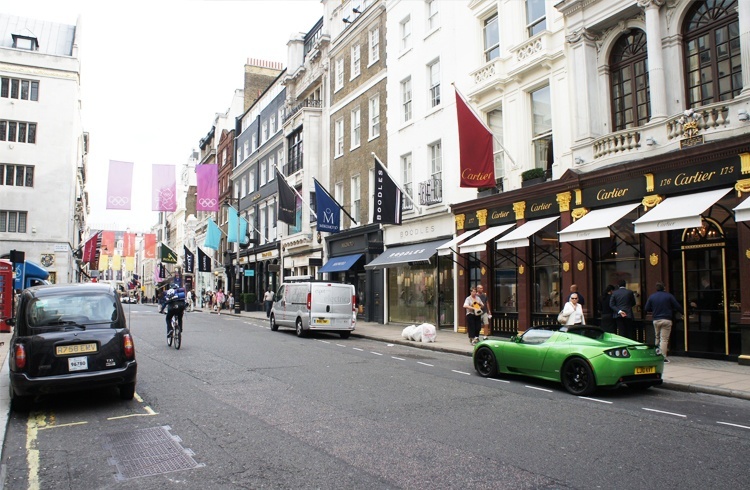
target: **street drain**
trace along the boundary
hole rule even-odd
[[[135,478],[191,469],[204,466],[193,459],[193,452],[182,447],[180,437],[169,434],[170,426],[161,426],[111,434],[107,438],[103,446],[111,452],[112,456],[109,460],[110,464],[116,466],[118,473],[115,478],[120,481]]]

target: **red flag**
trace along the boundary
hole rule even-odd
[[[472,110],[456,88],[456,100],[460,153],[460,186],[478,188],[495,187],[493,136],[491,132]]]
[[[96,268],[98,264],[98,245],[101,238],[101,231],[95,234],[85,243],[83,252],[82,259],[84,263],[88,263],[92,268]]]
[[[151,259],[155,258],[156,240],[156,234],[144,234],[144,240],[145,258],[151,258]]]
[[[134,257],[135,253],[135,233],[129,233],[125,232],[123,236],[123,257]]]
[[[115,249],[115,236],[114,231],[102,231],[102,253],[109,256],[113,256]]]

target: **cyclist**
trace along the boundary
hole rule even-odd
[[[171,321],[174,316],[177,316],[177,318],[180,330],[182,329],[183,314],[186,308],[185,297],[185,292],[184,288],[180,288],[177,284],[173,284],[169,290],[165,294],[167,312],[166,316],[167,336],[169,339],[172,335]]]

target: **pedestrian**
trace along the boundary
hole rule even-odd
[[[225,295],[224,297],[223,289],[220,288],[216,293],[215,299],[215,303],[217,307],[217,313],[220,315],[223,304],[225,300]]]
[[[577,294],[578,298],[578,304],[582,306],[586,305],[585,304],[585,301],[583,295],[578,292],[577,285],[572,283],[569,289],[569,296],[568,300],[570,300],[570,296],[574,295],[572,294]]]
[[[601,321],[601,328],[605,331],[611,333],[615,333],[615,321],[612,308],[610,306],[610,297],[615,288],[614,286],[610,284],[605,289],[600,299]]]
[[[667,356],[669,339],[673,323],[673,318],[682,311],[682,307],[671,293],[666,292],[663,282],[656,282],[656,292],[649,296],[644,308],[645,312],[652,312],[652,316],[656,342],[658,342],[658,347],[664,357],[664,362],[668,363],[669,361]]]
[[[610,297],[610,306],[613,311],[613,315],[617,329],[619,335],[635,340],[635,333],[633,308],[636,304],[634,292],[627,289],[625,280],[618,281],[618,288],[613,291]]]
[[[490,335],[489,321],[492,316],[490,310],[488,301],[487,296],[484,292],[484,287],[480,283],[477,287],[477,295],[483,303],[482,310],[481,320],[482,328],[481,326],[482,334],[485,339]]]
[[[566,317],[565,326],[578,325],[586,325],[582,307],[578,302],[579,300],[579,294],[574,292],[570,295],[568,303],[567,301],[562,309],[561,316]]]
[[[274,299],[274,294],[269,286],[264,294],[263,300],[264,302],[264,307],[266,312],[267,318],[270,318],[270,314],[272,306]]]
[[[482,308],[483,304],[477,294],[477,288],[473,287],[470,290],[470,295],[466,298],[463,306],[466,312],[467,328],[467,332],[472,346],[478,342],[479,331],[481,327],[481,322]]]
[[[229,312],[233,312],[234,310],[235,298],[234,300],[233,293],[230,292],[227,298]]]

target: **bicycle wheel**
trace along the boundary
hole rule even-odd
[[[167,345],[171,347],[173,340],[176,329],[176,323],[177,325],[176,318],[172,316],[171,323],[172,334],[167,336]]]
[[[175,326],[174,335],[174,346],[176,350],[179,350],[181,346],[181,340],[182,328],[178,325]]]

